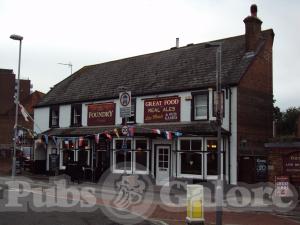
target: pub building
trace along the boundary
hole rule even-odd
[[[110,169],[112,173],[116,173],[143,174],[152,177],[158,185],[175,179],[204,181],[217,179],[217,129],[214,102],[216,79],[216,47],[207,48],[206,42],[181,47],[177,46],[167,50],[84,67],[54,86],[35,108],[35,120],[48,140],[46,147],[35,151],[35,160],[44,163],[47,172],[57,165],[60,172],[64,172],[68,164],[80,165],[84,177],[94,177],[96,181],[106,169]],[[252,163],[245,164],[245,158],[263,158],[265,154],[264,144],[272,135],[272,102],[273,98],[272,79],[272,49],[274,34],[272,29],[261,31],[262,21],[256,16],[256,7],[252,7],[252,14],[244,19],[246,34],[215,41],[221,43],[222,53],[221,79],[222,83],[222,133],[221,158],[223,178],[229,183],[235,184],[239,181],[252,182],[252,180],[245,180],[245,165],[250,172],[256,165]],[[124,128],[125,121],[120,115],[120,105],[119,93],[125,90],[131,92],[131,113],[127,121],[127,129]],[[55,154],[58,162],[48,160]],[[127,135],[122,134],[122,129],[128,131]],[[126,150],[126,163],[123,162]]]

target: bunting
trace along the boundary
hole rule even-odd
[[[97,145],[99,142],[100,136],[99,132],[98,134],[95,134],[95,141]]]
[[[159,134],[160,136],[161,132],[160,129],[152,129],[152,133]]]
[[[135,127],[133,126],[128,126],[128,135],[129,137],[133,137],[135,132]]]
[[[79,136],[79,140],[78,145],[79,147],[83,146],[84,139],[85,138],[81,136],[80,138]]]
[[[115,135],[119,138],[120,137],[119,134],[118,129],[116,127],[114,130]]]

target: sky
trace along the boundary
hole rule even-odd
[[[9,38],[11,34],[17,34],[24,37],[22,44],[21,79],[30,79],[33,85],[33,90],[38,90],[46,93],[54,85],[70,75],[70,67],[57,63],[72,63],[74,72],[85,66],[168,49],[175,46],[176,38],[180,38],[180,46],[184,46],[190,43],[199,43],[244,34],[245,30],[243,19],[250,14],[250,4],[258,4],[258,17],[263,21],[262,30],[273,28],[275,35],[273,50],[273,91],[277,106],[284,110],[292,106],[300,107],[300,52],[300,0],[259,0],[255,1],[241,0],[25,0],[0,0],[0,69],[13,69],[16,75],[18,68],[18,57],[19,43]]]

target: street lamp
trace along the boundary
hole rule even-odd
[[[215,47],[217,48],[216,55],[216,81],[217,103],[216,112],[217,134],[217,150],[218,160],[217,165],[218,173],[218,177],[215,194],[216,208],[216,225],[221,225],[222,223],[222,206],[223,196],[222,179],[221,158],[221,136],[222,118],[223,114],[221,106],[222,91],[221,88],[221,61],[222,47],[222,43],[220,42],[216,42],[212,43],[208,43],[204,46],[207,48],[211,47]]]
[[[19,35],[14,34],[10,36],[11,39],[16,40],[20,42],[19,47],[19,51],[18,70],[18,78],[16,84],[16,89],[17,91],[15,95],[15,103],[16,107],[15,116],[14,135],[14,141],[13,152],[12,171],[12,176],[13,180],[16,174],[16,147],[17,135],[18,117],[19,99],[20,80],[20,74],[21,56],[21,50],[23,37]]]

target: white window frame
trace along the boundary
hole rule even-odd
[[[125,138],[114,138],[113,141],[113,173],[124,173],[124,169],[120,170],[122,169],[117,169],[116,166],[116,141],[118,140],[122,140],[122,142]],[[133,139],[131,138],[127,138],[126,139],[131,141],[131,148],[132,150],[133,144]],[[131,170],[127,170],[126,168],[126,173],[130,173],[131,174],[133,170],[132,165],[130,169]],[[133,156],[131,149],[130,151],[127,152],[131,152],[131,162],[133,158]]]
[[[216,180],[218,179],[218,175],[208,175],[207,172],[207,156],[208,152],[207,147],[207,141],[210,140],[216,140],[217,142],[217,138],[213,137],[209,137],[205,138],[205,151],[206,151],[204,155],[204,160],[203,160],[205,167],[204,165],[205,173],[205,178],[208,180]],[[224,153],[221,153],[221,170],[222,178],[223,180],[223,161]],[[223,139],[222,137],[221,146],[221,152],[223,151]]]
[[[202,94],[201,93],[193,95],[194,101],[193,99],[194,116],[194,120],[206,120],[208,119],[209,105],[209,95],[208,93],[204,93]],[[206,98],[206,102],[205,106],[206,110],[206,115],[204,116],[197,116],[197,112],[196,108],[199,107],[204,107],[204,105],[198,105],[196,104],[196,100],[197,96],[205,96]]]
[[[205,170],[203,166],[203,165],[204,159],[203,161],[204,154],[203,152],[199,153],[201,154],[201,166],[202,166],[201,170],[201,174],[199,175],[193,174],[189,174],[181,173],[181,152],[178,152],[177,155],[177,170],[178,172],[177,177],[180,178],[194,178],[203,179],[204,171]],[[181,137],[183,138],[178,138],[178,147],[180,147],[180,141],[183,140],[190,140],[188,141],[195,140],[201,140],[202,143],[201,148],[203,148],[199,150],[203,151],[204,138],[202,137]],[[193,152],[192,150],[189,151]],[[181,150],[180,148],[179,150]]]

